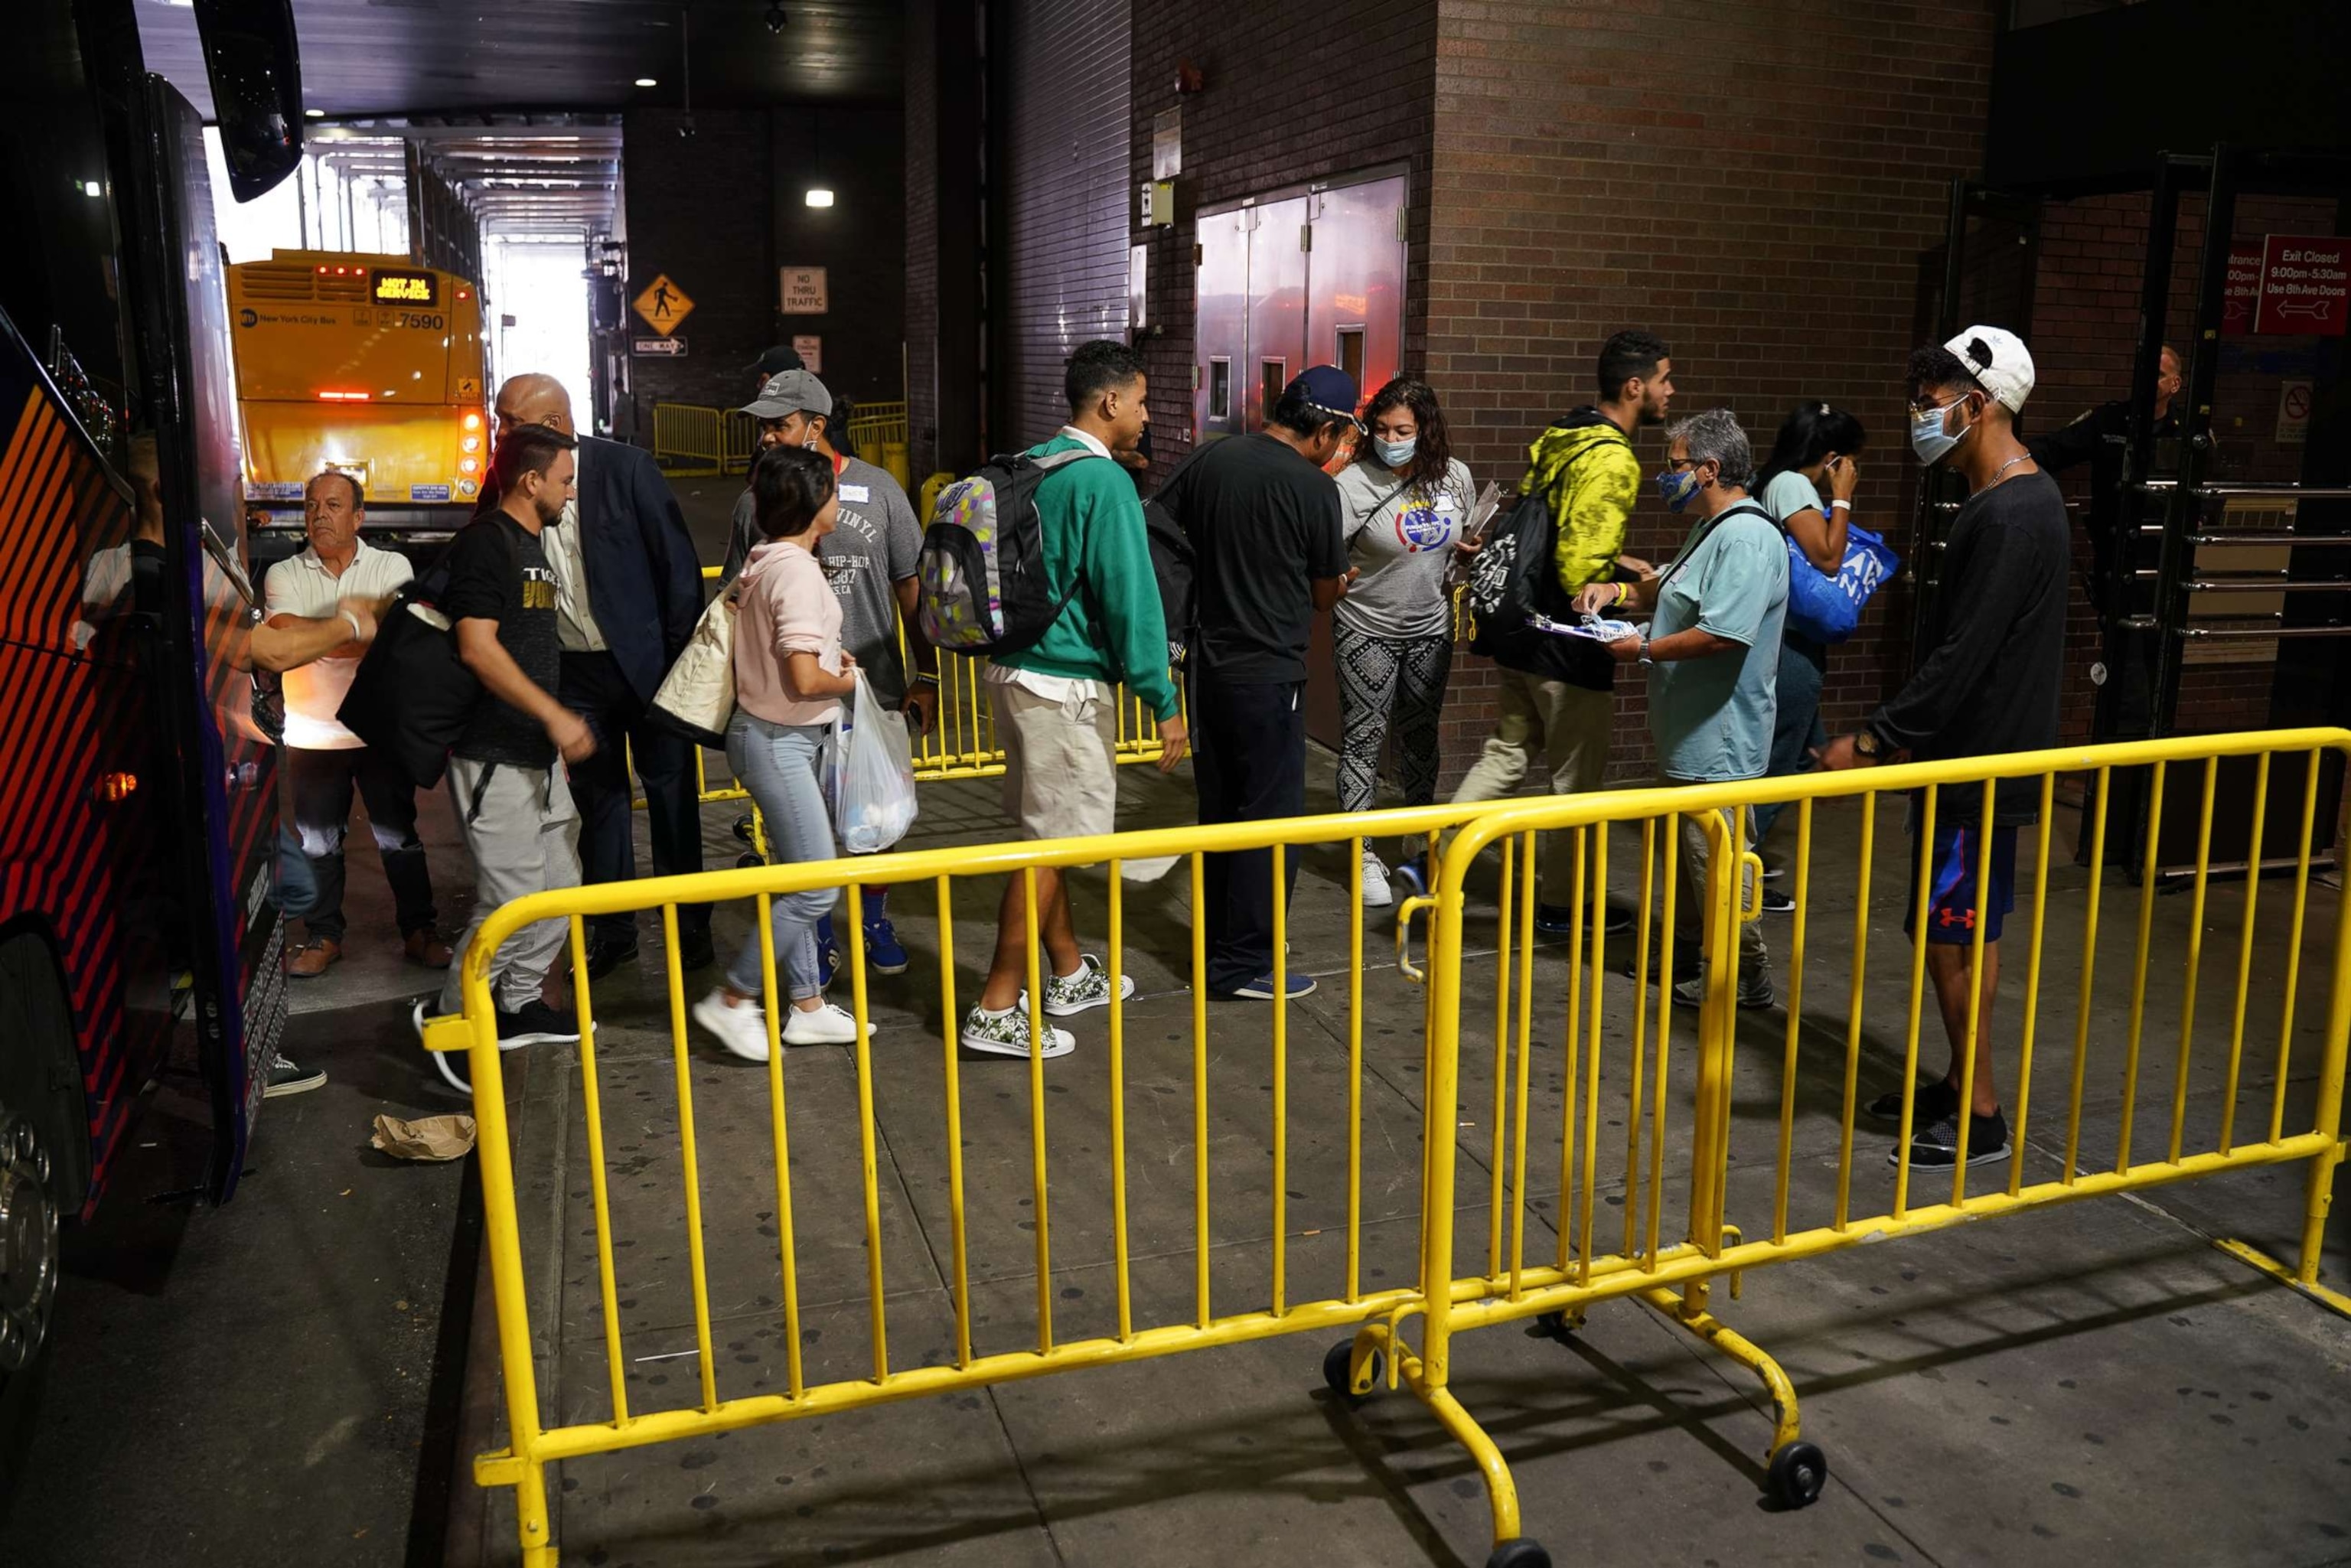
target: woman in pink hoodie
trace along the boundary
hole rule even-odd
[[[734,590],[739,596],[733,656],[737,706],[727,732],[728,762],[762,812],[772,861],[787,862],[831,860],[837,854],[818,770],[841,698],[854,690],[854,660],[841,646],[841,610],[811,549],[835,526],[838,506],[832,465],[820,453],[785,446],[763,453],[752,475],[754,517],[764,541],[754,547]],[[787,1045],[852,1042],[857,1030],[852,1014],[826,1001],[814,929],[839,896],[830,888],[778,895],[770,901],[774,951],[790,1006],[778,1034]],[[734,1054],[757,1062],[768,1060],[760,939],[753,931],[720,985],[695,1006],[693,1016]]]

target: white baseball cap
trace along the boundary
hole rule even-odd
[[[2004,329],[1979,324],[1964,329],[1943,345],[1966,366],[1976,381],[2013,413],[2022,411],[2036,382],[2032,359],[2022,340]]]

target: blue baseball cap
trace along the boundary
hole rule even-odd
[[[1361,431],[1362,427],[1354,413],[1360,400],[1357,384],[1344,371],[1332,364],[1311,366],[1290,382],[1282,393],[1284,399],[1296,397],[1312,408]]]

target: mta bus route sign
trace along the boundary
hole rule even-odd
[[[635,312],[655,332],[665,338],[676,329],[694,308],[693,300],[664,274],[661,274],[632,302]]]

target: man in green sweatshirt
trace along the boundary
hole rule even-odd
[[[1172,771],[1185,757],[1188,737],[1167,667],[1165,622],[1134,484],[1111,454],[1134,448],[1148,420],[1143,357],[1123,344],[1100,340],[1079,347],[1064,375],[1071,423],[1027,455],[1040,458],[1080,450],[1092,456],[1064,463],[1034,493],[1049,577],[1064,607],[1046,634],[1029,648],[992,661],[986,674],[998,739],[1006,750],[1005,808],[1030,839],[1107,836],[1115,827],[1116,684],[1120,682],[1155,715],[1163,744],[1162,772]],[[962,1023],[961,1043],[974,1051],[1026,1057],[1032,1047],[1023,993],[1028,963],[1025,877],[1014,875],[1002,898],[996,950],[982,996]],[[1038,928],[1046,951],[1044,1013],[1063,1018],[1110,1003],[1111,986],[1102,960],[1077,948],[1064,880],[1056,870],[1037,870]],[[1047,1027],[1043,1055],[1065,1055],[1075,1043],[1066,1030]]]

